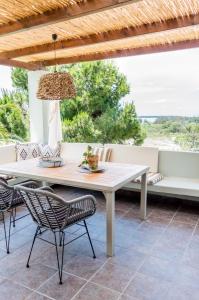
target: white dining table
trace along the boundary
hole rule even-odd
[[[140,216],[142,219],[146,219],[147,195],[147,182],[146,177],[150,167],[138,165],[119,163],[114,163],[108,162],[101,165],[106,170],[102,173],[82,173],[77,162],[65,162],[64,166],[56,168],[41,168],[38,164],[38,159],[30,159],[32,160],[27,160],[4,164],[0,164],[0,173],[30,179],[56,184],[64,185],[74,187],[82,188],[90,190],[102,191],[106,200],[106,234],[107,256],[114,256],[115,218],[115,192],[123,187],[128,183],[141,175],[141,193]]]

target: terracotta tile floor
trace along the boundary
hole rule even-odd
[[[11,254],[7,255],[4,250],[5,246],[2,223],[0,223],[0,300],[21,300],[25,299],[34,300],[60,299],[67,300],[164,300],[199,300],[199,204],[156,196],[149,196],[148,217],[146,221],[140,221],[139,216],[139,195],[135,193],[119,192],[116,197],[116,257],[107,258],[105,252],[105,201],[101,193],[94,193],[97,199],[98,207],[96,215],[87,221],[98,259],[93,260],[90,247],[86,238],[82,237],[65,248],[63,286],[58,285],[58,277],[54,247],[39,240],[36,242],[31,261],[31,267],[27,270],[25,266],[35,228],[34,224],[29,216],[17,222],[16,228],[12,229]],[[70,199],[89,192],[76,189],[57,186],[55,188],[58,194]],[[67,229],[67,238],[75,237],[83,230],[78,226]],[[24,214],[24,209],[19,209],[18,214]],[[46,237],[51,238],[50,234],[46,232]]]

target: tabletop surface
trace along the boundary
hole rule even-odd
[[[100,166],[105,168],[105,171],[102,173],[95,173],[89,174],[81,172],[77,162],[65,162],[65,165],[63,167],[53,168],[42,168],[38,166],[38,159],[27,160],[21,161],[5,164],[0,165],[0,173],[32,179],[54,183],[97,190],[106,191],[115,191],[123,186],[127,183],[141,175],[147,172],[149,169],[147,166],[139,165],[115,163],[101,163]]]

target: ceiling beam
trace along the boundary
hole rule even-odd
[[[195,15],[192,15],[188,17],[173,19],[163,22],[157,22],[152,24],[148,24],[137,27],[124,28],[120,30],[115,30],[107,32],[103,32],[97,35],[95,34],[85,37],[58,41],[53,44],[52,42],[44,44],[13,50],[0,53],[0,59],[7,59],[25,56],[29,55],[33,55],[46,52],[53,51],[55,46],[55,50],[67,49],[76,47],[85,46],[101,43],[108,42],[120,39],[129,38],[141,35],[153,33],[160,32],[182,28],[199,24],[199,14]]]
[[[43,69],[43,66],[41,64],[35,63],[27,63],[15,60],[7,59],[0,59],[0,65],[2,65],[12,67],[16,67],[23,68],[25,69],[35,71],[33,70]]]
[[[173,51],[186,49],[195,48],[199,47],[199,40],[188,40],[186,41],[185,41],[155,46],[143,47],[135,49],[124,49],[115,51],[111,51],[103,53],[96,53],[85,55],[78,56],[74,57],[58,58],[56,61],[55,59],[36,62],[44,66],[45,67],[57,64],[66,64],[82,62],[89,61],[93,61],[107,59],[132,56],[139,55],[149,54],[163,52]]]
[[[7,35],[18,32],[38,28],[44,26],[51,25],[59,22],[66,21],[78,18],[92,14],[101,12],[115,8],[120,7],[131,4],[137,2],[144,0],[88,0],[80,3],[75,4],[54,10],[47,11],[41,14],[36,15],[23,18],[18,20],[14,22],[9,22],[8,24],[4,24],[0,26],[0,36]]]

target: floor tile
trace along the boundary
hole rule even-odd
[[[156,234],[151,234],[148,232],[138,231],[138,230],[134,232],[133,231],[132,235],[125,234],[118,231],[115,238],[115,242],[118,246],[136,250],[148,254],[146,253],[150,253],[150,251],[155,243],[158,237]]]
[[[32,240],[36,229],[36,225],[34,224],[32,224],[28,226],[27,227],[22,229],[23,230],[18,231],[14,234],[11,236],[10,245],[10,251],[12,251],[18,249],[27,243],[27,242]],[[4,239],[0,241],[0,248],[1,248],[5,249],[5,243]]]
[[[166,296],[167,293],[169,288],[170,288],[170,284],[167,282],[157,278],[139,273],[137,273],[124,292],[124,294],[141,300],[151,300],[160,299],[164,298],[164,294]]]
[[[118,266],[118,265],[107,262],[92,279],[92,282],[105,286],[105,287],[113,289],[121,293],[129,281],[135,271],[123,266]]]
[[[199,214],[194,212],[192,209],[190,212],[184,211],[186,210],[181,211],[179,210],[176,214],[173,219],[175,221],[191,224],[195,225],[199,218]]]
[[[177,279],[178,275],[178,269],[179,265],[176,263],[166,260],[154,257],[151,256],[151,257],[146,258],[146,259],[143,264],[139,270],[139,272],[145,275],[151,276],[152,277],[157,278],[161,280],[165,280],[169,282],[172,282]]]
[[[119,299],[117,300],[140,300],[137,298],[126,295],[121,295]]]
[[[66,253],[73,255],[80,255],[78,254],[84,255],[90,257],[92,257],[92,253],[90,245],[88,240],[87,237],[83,237],[70,244],[65,247],[66,249]],[[107,259],[106,252],[106,244],[103,242],[95,240],[92,240],[93,246],[95,250],[96,256],[99,259]]]
[[[59,284],[58,273],[57,273],[41,287],[39,289],[40,292],[44,294],[57,300],[70,300],[80,289],[86,282],[86,281],[75,276],[73,276],[69,274],[63,273],[63,284],[61,285]]]
[[[0,300],[6,300],[4,299],[15,300],[22,300],[26,298],[31,292],[32,291],[28,289],[13,282],[5,279],[4,281],[0,282]]]
[[[43,295],[36,292],[34,292],[29,295],[31,296],[29,296],[24,300],[52,300],[52,298],[48,298],[48,297]]]
[[[126,249],[121,247],[117,249],[114,257],[111,257],[109,261],[113,264],[119,265],[120,266],[124,266],[130,268],[132,271],[132,269],[137,270],[137,269],[143,262],[146,256],[147,255],[143,253],[135,250],[133,249]]]
[[[92,256],[90,257],[79,254],[68,259],[64,266],[64,270],[69,273],[76,275],[88,280],[99,268],[103,265],[104,261],[97,258],[95,259],[94,260]]]
[[[195,227],[193,224],[177,222],[176,221],[172,221],[167,228],[163,234],[163,238],[164,237],[168,239],[174,243],[178,244],[180,246],[187,246],[187,245],[190,240]]]
[[[164,259],[174,261],[174,262],[179,261],[179,262],[182,261],[185,250],[186,245],[180,245],[180,243],[175,243],[175,241],[163,237],[157,241],[154,246],[151,250],[151,255]]]
[[[193,267],[182,264],[177,268],[178,273],[177,277],[175,281],[176,282],[180,285],[185,287],[190,288],[197,289],[198,287],[199,269],[193,268]]]
[[[197,235],[193,236],[188,247],[187,248],[184,254],[183,260],[183,264],[184,263],[195,268],[198,268],[199,270],[199,236],[195,236]]]
[[[170,219],[175,215],[176,211],[177,210],[171,209],[164,209],[160,207],[157,207],[153,209],[150,216],[153,217],[164,218],[168,220],[172,220]]]
[[[173,284],[168,291],[167,296],[165,300],[198,300],[198,287],[195,289],[186,287],[182,285]]]
[[[49,267],[45,266],[41,264],[36,264],[32,263],[29,268],[24,268],[22,273],[22,270],[17,271],[10,279],[16,282],[32,289],[36,289],[48,279],[56,273],[56,270]]]
[[[108,300],[117,300],[119,296],[119,293],[115,291],[111,290],[101,286],[97,285],[93,283],[87,283],[81,290],[74,298],[74,300],[103,300],[101,299]]]

